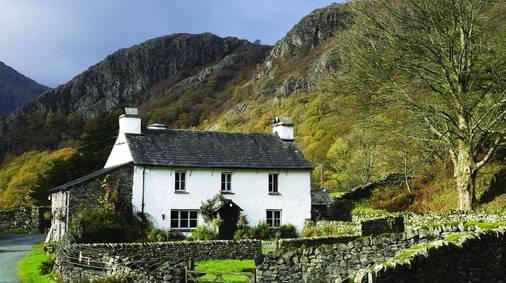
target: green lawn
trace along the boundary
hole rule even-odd
[[[52,280],[51,274],[42,275],[39,269],[42,263],[49,260],[55,256],[51,254],[45,254],[43,250],[43,243],[34,245],[31,251],[19,262],[18,267],[19,275],[23,283],[57,283],[53,278]]]
[[[255,264],[253,260],[238,260],[229,259],[225,260],[212,260],[197,262],[195,268],[196,271],[211,273],[221,273],[238,272],[242,272],[247,269],[255,268]],[[222,278],[228,282],[245,282],[247,279],[247,277],[242,275],[226,275]],[[214,281],[217,277],[213,274],[208,274],[204,276],[199,278],[198,282]]]

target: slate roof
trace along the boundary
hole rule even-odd
[[[134,164],[139,165],[202,168],[240,168],[263,169],[312,169],[312,165],[307,161],[293,142],[281,141],[276,135],[259,133],[234,133],[207,131],[173,130],[157,130],[143,129],[142,134],[126,134],[126,139],[133,158]]]
[[[86,175],[54,188],[48,191],[50,192],[50,193],[67,190],[74,186],[75,186],[88,181],[92,179],[100,177],[121,168],[132,165],[131,161],[130,163],[123,164],[107,168],[103,168]]]
[[[326,188],[320,188],[319,190],[315,191],[311,191],[311,201],[312,205],[325,206],[332,204],[332,200]]]

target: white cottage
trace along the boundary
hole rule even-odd
[[[103,169],[70,183],[59,187],[53,190],[53,210],[68,211],[69,202],[66,198],[71,198],[72,186],[103,175],[111,171],[131,165],[131,193],[133,208],[151,215],[157,227],[161,229],[175,229],[188,232],[205,222],[199,212],[202,203],[218,194],[222,194],[228,201],[218,210],[224,222],[220,227],[220,237],[231,238],[235,229],[239,213],[245,215],[251,226],[265,221],[271,228],[286,224],[294,224],[300,232],[305,220],[311,218],[310,174],[312,167],[295,145],[293,125],[290,119],[285,117],[277,117],[274,122],[273,134],[257,133],[239,133],[167,129],[164,125],[154,124],[142,129],[140,119],[134,110],[119,117],[119,133],[115,144]],[[67,218],[53,225],[57,231],[65,230]]]

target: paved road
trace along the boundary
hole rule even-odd
[[[4,235],[0,236],[0,283],[16,283],[20,282],[17,273],[17,264],[24,256],[27,252],[31,250],[31,245],[42,242],[44,240],[43,235],[39,234],[34,235]]]

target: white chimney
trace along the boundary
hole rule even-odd
[[[125,114],[121,115],[119,118],[119,131],[118,136],[121,136],[126,133],[137,134],[141,134],[141,119],[138,115],[138,111],[137,108],[125,108]]]
[[[104,167],[107,168],[127,163],[133,161],[130,151],[126,142],[125,134],[141,134],[141,119],[138,115],[138,111],[137,108],[125,108],[125,113],[119,117],[119,130],[117,138],[112,150]]]
[[[294,129],[292,120],[288,117],[284,117],[278,116],[279,117],[275,117],[274,122],[273,129],[273,133],[279,136],[280,139],[284,141],[293,141],[294,139]]]

